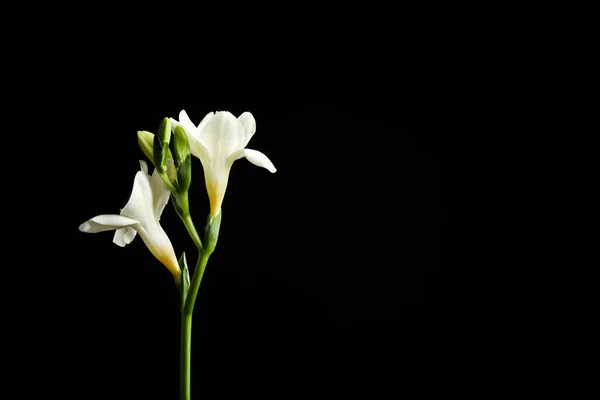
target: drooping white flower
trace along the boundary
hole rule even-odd
[[[125,207],[121,210],[120,215],[99,215],[85,222],[78,227],[81,232],[94,233],[112,230],[116,230],[113,240],[114,243],[122,247],[132,242],[138,232],[148,248],[157,259],[168,268],[179,283],[181,273],[173,247],[167,235],[159,223],[161,215],[170,197],[170,191],[156,171],[150,177],[146,161],[140,161],[141,170],[136,173],[130,198]]]
[[[171,119],[172,130],[179,124],[185,129],[190,146],[191,153],[200,159],[203,165],[206,184],[210,202],[211,215],[216,215],[220,210],[227,186],[230,169],[235,160],[245,157],[253,164],[267,169],[272,173],[276,172],[274,165],[264,154],[258,151],[245,148],[256,131],[256,122],[251,112],[245,112],[237,118],[229,112],[224,111],[214,113],[210,111],[197,126],[192,122],[184,109],[179,114],[179,121]]]

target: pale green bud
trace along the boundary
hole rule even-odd
[[[180,126],[176,126],[174,133],[174,146],[175,164],[177,171],[177,186],[181,192],[187,191],[189,189],[191,182],[191,171],[192,167],[191,162],[190,148],[185,130]]]
[[[158,130],[156,135],[154,137],[153,148],[154,152],[154,156],[153,160],[156,168],[160,174],[164,174],[167,169],[167,161],[169,154],[169,146],[171,135],[171,127],[169,118],[164,118],[161,123]]]
[[[154,164],[153,146],[154,138],[154,134],[150,132],[146,131],[138,131],[138,142],[140,147],[142,151],[149,160]]]

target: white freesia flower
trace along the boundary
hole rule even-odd
[[[79,230],[83,232],[94,233],[112,230],[116,230],[113,240],[114,243],[122,247],[132,242],[138,232],[148,248],[156,258],[168,268],[178,283],[181,273],[173,247],[168,237],[159,222],[161,214],[170,197],[170,191],[156,171],[150,177],[146,162],[140,161],[141,169],[135,176],[132,192],[128,202],[118,215],[99,215],[80,225]]]
[[[224,111],[214,113],[210,111],[196,127],[183,109],[179,114],[179,121],[171,118],[171,123],[173,131],[180,124],[186,131],[192,154],[201,160],[204,170],[206,184],[210,202],[211,215],[216,215],[220,210],[227,186],[230,169],[235,160],[245,157],[253,164],[267,169],[272,173],[276,172],[274,165],[264,154],[258,151],[245,148],[256,131],[256,121],[251,113],[245,112],[237,118],[229,112]]]

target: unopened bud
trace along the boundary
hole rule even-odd
[[[190,149],[189,144],[186,133],[183,127],[179,125],[177,125],[174,130],[174,144],[175,158],[176,162],[184,159],[190,156]]]
[[[171,135],[171,129],[170,122],[169,118],[164,118],[161,123],[157,132],[157,133],[154,137],[153,147],[154,163],[156,168],[160,174],[164,174],[167,169],[167,162],[169,150],[169,146]]]
[[[151,132],[145,131],[138,131],[138,142],[140,147],[142,151],[149,160],[154,164],[153,148],[154,136]]]
[[[177,172],[177,185],[180,191],[184,192],[189,189],[191,182],[191,171],[192,167],[191,162],[190,150],[187,136],[183,127],[177,126],[174,132],[174,146],[175,164]]]

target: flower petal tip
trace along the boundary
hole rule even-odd
[[[127,245],[123,242],[121,242],[113,240],[113,243],[120,247],[124,247]]]

